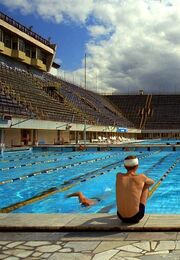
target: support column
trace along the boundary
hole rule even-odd
[[[60,130],[57,130],[57,140],[59,144],[60,141]]]
[[[78,144],[78,133],[79,132],[75,131],[75,144]]]
[[[2,127],[0,130],[0,153],[3,158],[5,145],[4,140],[5,142],[4,137],[4,130]]]
[[[86,121],[85,119],[84,126],[83,136],[84,142],[85,147],[86,145],[86,129],[87,131],[86,127],[87,129],[86,125]]]
[[[32,144],[34,145],[38,145],[38,130],[37,129],[33,129],[33,140]]]
[[[5,131],[2,127],[0,130],[0,146],[3,147],[5,145],[4,140],[4,131]]]

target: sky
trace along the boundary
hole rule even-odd
[[[0,10],[26,26],[33,26],[33,30],[45,38],[51,37],[51,42],[57,44],[56,62],[62,66],[57,74],[66,79],[84,87],[84,66],[85,62],[84,58],[86,53],[87,79],[87,88],[93,91],[97,91],[101,93],[120,93],[124,94],[137,93],[142,89],[146,93],[180,93],[180,0],[50,0],[1,0],[0,6]]]

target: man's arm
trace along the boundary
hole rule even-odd
[[[148,177],[144,175],[145,179],[145,185],[150,186],[154,184],[155,183],[153,179],[149,178]]]

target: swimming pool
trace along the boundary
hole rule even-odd
[[[116,173],[120,171],[125,172],[123,165],[123,159],[130,154],[138,156],[140,163],[138,171],[144,173],[155,181],[146,209],[146,213],[163,214],[180,214],[180,200],[178,195],[180,190],[180,179],[179,175],[180,169],[180,151],[164,150],[159,148],[149,151],[145,150],[135,151],[121,151],[117,149],[110,151],[66,152],[56,151],[32,151],[10,152],[4,152],[4,158],[0,158],[0,194],[1,208],[0,212],[23,213],[116,213],[115,190],[115,185]],[[100,202],[90,207],[82,207],[78,202],[78,198],[66,198],[66,195],[77,191],[81,191],[89,198],[100,198]]]
[[[136,144],[144,144],[142,145],[146,144],[148,145],[151,144],[156,144],[154,145],[162,144],[173,145],[180,144],[180,139],[167,139],[169,138],[165,139],[166,138],[162,139],[149,139],[143,140],[139,142],[136,142]]]

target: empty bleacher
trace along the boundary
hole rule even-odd
[[[145,95],[107,95],[106,97],[112,104],[118,108],[129,121],[133,122],[134,125],[138,128],[140,128],[140,125],[142,116],[141,116],[143,112],[142,112],[144,107],[145,107],[147,96]]]
[[[128,120],[132,121],[137,128],[144,129],[179,129],[180,125],[180,115],[179,113],[180,95],[111,95],[105,97],[113,104],[120,109],[124,116],[127,116]]]
[[[17,117],[32,117],[34,116],[32,112],[26,107],[21,105],[17,100],[13,98],[6,87],[5,89],[3,85],[0,81],[0,115],[13,115]]]
[[[73,123],[85,123],[95,125],[116,125],[126,127],[130,127],[134,125],[128,121],[128,120],[103,97],[90,91],[81,88],[75,85],[62,80],[49,74],[45,73],[41,77],[19,69],[13,68],[1,63],[0,66],[0,82],[4,89],[6,89],[7,93],[13,97],[20,106],[29,111],[28,117],[29,116],[33,115],[33,118],[39,119],[61,121]],[[12,109],[9,114],[17,114]]]
[[[91,118],[92,124],[105,125],[117,125],[127,127],[131,127],[134,125],[126,119],[122,114],[122,113],[115,108],[102,96],[91,91],[87,90],[84,89],[78,86],[71,83],[65,81],[59,78],[46,74],[44,74],[45,79],[48,80],[52,81],[52,80],[58,84],[59,84],[58,92],[75,108],[86,116],[86,117]]]
[[[61,121],[72,123],[85,123],[95,125],[107,125],[129,127],[134,127],[142,129],[179,129],[180,121],[179,109],[180,99],[180,95],[119,95],[101,96],[88,90],[86,90],[78,86],[46,73],[38,76],[19,69],[12,68],[2,63],[0,65],[0,115],[5,114],[38,119]]]
[[[151,103],[152,111],[152,116],[147,118],[147,121],[145,127],[147,129],[179,129],[180,127],[180,95],[153,95]]]
[[[72,117],[75,121],[73,122],[82,121],[82,117],[73,111],[68,105],[53,98],[47,93],[43,90],[43,86],[46,86],[41,80],[33,76],[32,74],[18,70],[5,66],[0,66],[0,76],[1,84],[8,89],[10,94],[14,96],[21,104],[28,107],[28,108],[34,115],[37,119],[54,120],[64,121],[68,122],[72,122]]]

